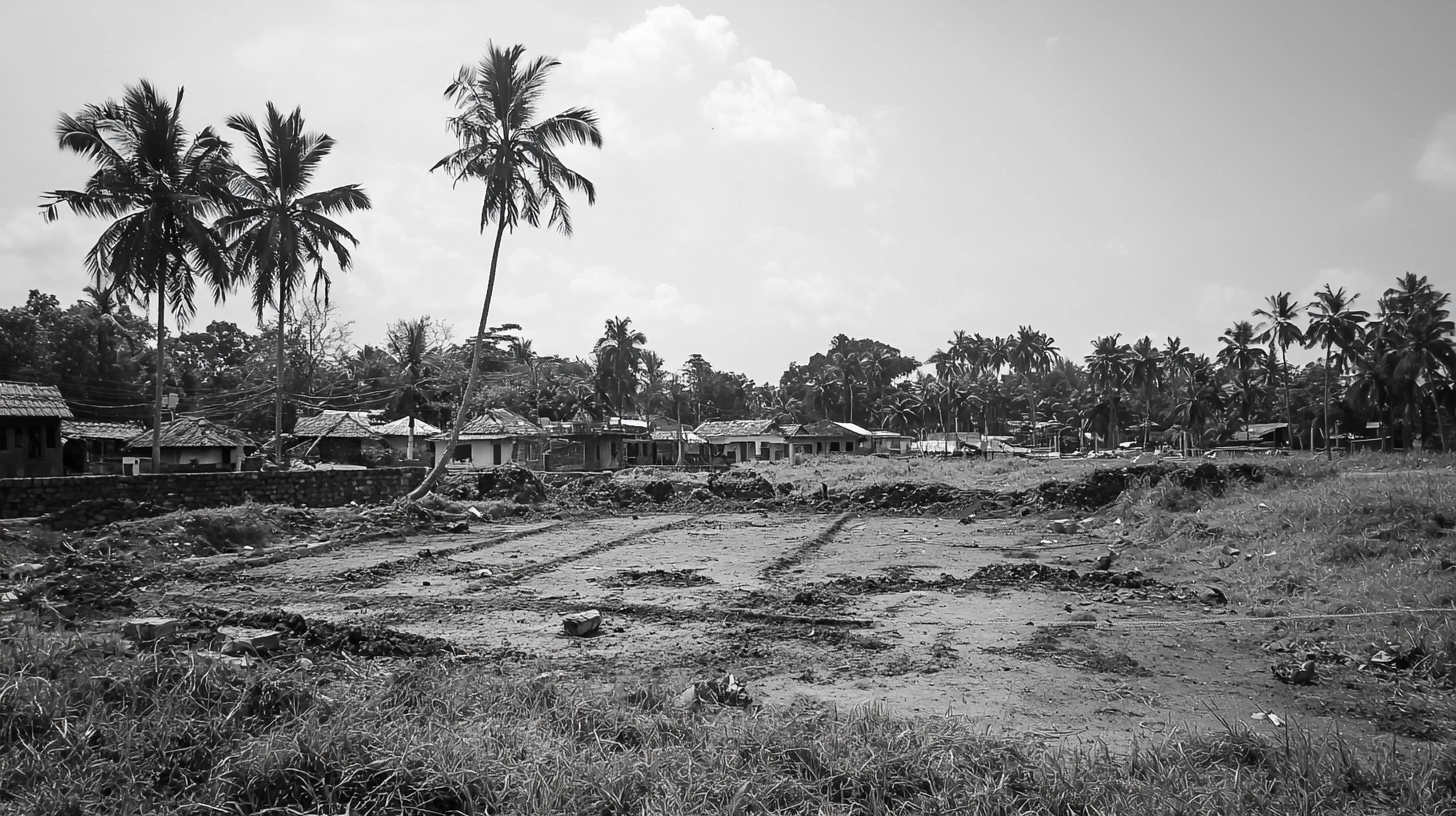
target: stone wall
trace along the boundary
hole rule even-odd
[[[173,474],[130,476],[78,476],[51,478],[20,478],[0,479],[0,518],[30,517],[60,510],[82,500],[102,498],[125,499],[181,509],[235,505],[248,501],[315,507],[341,506],[355,500],[361,503],[386,501],[402,496],[423,481],[426,469],[419,467],[354,470]]]

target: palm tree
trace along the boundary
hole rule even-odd
[[[464,409],[474,398],[478,383],[479,364],[496,280],[500,248],[505,230],[522,224],[539,228],[545,215],[546,224],[569,236],[573,229],[566,192],[583,192],[589,204],[595,203],[595,188],[588,179],[565,166],[554,149],[573,143],[601,147],[602,139],[596,114],[587,108],[576,108],[533,122],[549,74],[560,62],[543,56],[526,62],[522,45],[500,48],[490,42],[486,55],[477,66],[463,66],[445,91],[445,97],[455,102],[459,113],[448,121],[461,146],[431,167],[449,172],[456,183],[478,179],[486,184],[480,215],[481,233],[493,220],[496,230],[487,288],[466,388],[452,425],[450,444],[452,450],[466,419]],[[446,459],[442,458],[409,497],[413,501],[426,494],[443,472]]]
[[[1163,362],[1168,377],[1171,381],[1172,385],[1171,403],[1175,406],[1180,405],[1179,383],[1180,379],[1190,379],[1195,359],[1194,353],[1181,343],[1181,337],[1167,337],[1162,350]]]
[[[1134,343],[1131,348],[1130,369],[1130,384],[1143,386],[1145,400],[1145,412],[1143,442],[1143,448],[1147,451],[1150,436],[1151,402],[1153,389],[1162,385],[1164,381],[1164,359],[1160,350],[1154,346],[1149,336],[1145,336]]]
[[[1120,333],[1098,338],[1092,342],[1093,352],[1085,358],[1089,376],[1095,384],[1103,389],[1108,413],[1108,440],[1111,447],[1117,447],[1121,441],[1117,415],[1117,403],[1120,391],[1127,383],[1131,374],[1131,348],[1126,344],[1119,343]]]
[[[1300,315],[1299,310],[1302,305],[1293,300],[1289,292],[1280,292],[1265,299],[1267,307],[1254,310],[1252,316],[1266,318],[1256,329],[1259,333],[1255,339],[1260,342],[1269,342],[1271,351],[1277,347],[1280,353],[1279,369],[1283,385],[1287,430],[1291,446],[1294,438],[1294,428],[1289,391],[1287,364],[1287,349],[1290,345],[1303,342],[1304,334],[1296,322]]]
[[[631,318],[614,317],[605,321],[603,337],[598,340],[593,349],[599,360],[599,382],[610,379],[615,393],[614,407],[620,416],[627,405],[623,390],[624,386],[631,385],[635,400],[636,374],[642,369],[644,348],[647,342],[646,334],[631,327]]]
[[[1266,350],[1256,347],[1255,328],[1247,321],[1237,321],[1218,338],[1223,345],[1215,357],[1219,363],[1233,370],[1237,381],[1237,390],[1240,396],[1238,413],[1246,429],[1248,417],[1257,389],[1250,376],[1251,372],[1264,365],[1267,355]]]
[[[419,407],[427,401],[422,387],[433,375],[432,364],[438,352],[438,331],[430,317],[426,316],[413,320],[402,320],[390,325],[387,334],[387,347],[397,366],[400,383],[393,396],[393,410],[405,412],[409,419],[406,458],[411,460],[415,459],[415,423]]]
[[[98,288],[108,276],[112,287],[127,296],[156,295],[157,303],[153,431],[151,462],[153,474],[160,471],[160,444],[165,365],[166,313],[169,305],[180,326],[193,314],[196,277],[200,274],[212,288],[215,301],[222,301],[233,280],[221,240],[207,222],[221,213],[228,198],[229,146],[208,127],[189,139],[179,120],[184,92],[179,88],[173,101],[163,98],[147,80],[127,88],[122,100],[87,106],[74,116],[62,114],[56,127],[59,147],[89,158],[97,167],[83,190],[58,190],[47,193],[42,208],[46,221],[57,220],[62,203],[78,215],[112,219],[86,257],[86,266]]]
[[[1028,326],[1021,326],[1014,338],[1008,338],[1011,342],[1009,353],[1009,361],[1013,369],[1026,378],[1030,385],[1032,375],[1044,373],[1056,357],[1058,350],[1049,336]],[[1035,432],[1037,421],[1036,391],[1034,386],[1028,391],[1032,426],[1031,439],[1034,448],[1036,440]]]
[[[238,275],[252,278],[254,309],[260,321],[267,306],[275,307],[278,316],[274,397],[275,461],[285,468],[283,435],[285,319],[310,266],[313,271],[312,287],[316,296],[322,286],[326,303],[330,281],[323,264],[331,253],[341,272],[348,271],[352,262],[350,248],[358,243],[350,232],[331,218],[341,213],[369,209],[372,203],[363,189],[352,184],[314,193],[307,192],[321,162],[331,151],[336,142],[326,134],[306,132],[299,107],[286,117],[269,101],[264,131],[249,115],[229,116],[228,127],[242,134],[251,149],[255,172],[238,168],[232,177],[233,212],[219,222],[219,230],[228,240]]]
[[[1336,362],[1331,352],[1336,346],[1342,351],[1337,361],[1342,372],[1349,354],[1362,340],[1362,326],[1369,317],[1368,312],[1352,308],[1359,295],[1348,295],[1343,287],[1336,291],[1327,283],[1323,289],[1315,294],[1315,301],[1308,306],[1309,325],[1305,334],[1306,346],[1322,346],[1324,350],[1323,436],[1328,459],[1333,459],[1333,448],[1330,442],[1329,410],[1330,406],[1330,373]]]

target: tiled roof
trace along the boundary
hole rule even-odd
[[[748,419],[746,420],[712,421],[702,423],[694,430],[698,435],[706,438],[738,436],[779,435],[780,431],[775,420],[771,419]]]
[[[461,431],[460,440],[500,438],[522,436],[544,436],[544,430],[523,417],[501,408],[486,409],[483,415],[467,422]],[[442,432],[434,439],[448,442],[448,432]]]
[[[384,436],[409,436],[409,417],[404,417],[388,423],[373,426],[374,432]],[[432,435],[442,433],[440,429],[421,419],[415,418],[414,431],[416,436]]]
[[[63,420],[61,427],[62,436],[69,439],[126,440],[130,440],[145,430],[140,424],[69,420]]]
[[[59,390],[54,386],[4,381],[0,381],[0,416],[21,417],[58,417],[68,419],[74,417]]]
[[[294,437],[357,438],[375,438],[380,434],[369,426],[366,413],[327,410],[318,415],[298,418],[293,431]]]
[[[161,447],[255,447],[255,443],[240,431],[198,417],[181,417],[162,427]],[[147,430],[131,438],[126,447],[130,449],[150,449],[152,442],[152,432]]]
[[[706,444],[707,440],[701,436],[694,432],[685,430],[681,433],[681,437],[676,431],[660,430],[651,432],[651,439],[656,442],[676,442],[680,440],[686,444]]]

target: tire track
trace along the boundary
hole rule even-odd
[[[847,522],[854,518],[855,514],[847,512],[834,519],[826,528],[817,535],[801,544],[793,550],[769,563],[759,572],[762,578],[771,579],[810,558],[821,548],[830,543]]]
[[[490,582],[494,585],[502,585],[513,584],[559,568],[568,564],[606,552],[636,541],[644,536],[697,522],[702,518],[702,514],[696,514],[691,516],[636,530],[617,538],[598,543],[584,549],[535,564],[526,565],[494,577]]]

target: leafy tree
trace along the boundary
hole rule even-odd
[[[165,364],[166,314],[169,305],[179,325],[191,317],[197,276],[203,276],[220,302],[231,284],[231,271],[220,240],[208,222],[221,212],[229,197],[227,183],[232,171],[227,144],[208,127],[189,138],[180,123],[183,90],[168,102],[147,80],[127,88],[122,100],[87,106],[75,115],[61,115],[57,129],[59,146],[90,159],[97,168],[83,190],[57,190],[46,194],[42,212],[48,221],[55,221],[63,204],[76,214],[111,220],[86,257],[86,265],[99,289],[109,280],[120,294],[156,296],[157,306],[152,458],[152,472],[159,472]]]
[[[460,146],[431,167],[448,171],[456,183],[478,179],[486,185],[480,214],[480,230],[495,221],[496,232],[485,298],[465,390],[451,428],[449,450],[455,446],[477,387],[483,336],[487,330],[501,244],[505,230],[523,223],[538,228],[545,213],[547,224],[570,236],[573,227],[565,193],[581,191],[591,205],[595,200],[595,188],[588,179],[567,167],[555,153],[555,149],[573,142],[600,148],[603,142],[595,112],[585,108],[576,108],[533,122],[549,73],[560,64],[556,59],[541,57],[526,62],[522,45],[500,48],[488,43],[486,55],[477,66],[463,66],[444,93],[460,110],[448,123]],[[427,493],[442,473],[448,457],[442,457],[409,499],[416,500]]]

